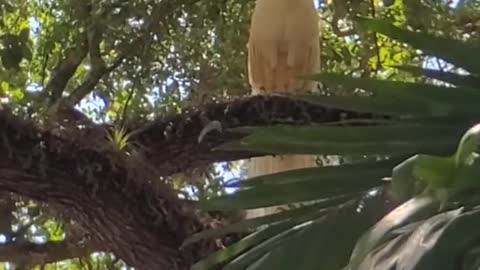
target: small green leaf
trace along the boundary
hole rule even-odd
[[[8,82],[4,81],[3,80],[0,84],[0,88],[4,94],[9,93],[9,90],[10,86]]]
[[[11,96],[13,97],[13,101],[17,102],[21,101],[24,97],[25,95],[24,91],[23,91],[20,89],[16,89],[12,91],[10,91]]]

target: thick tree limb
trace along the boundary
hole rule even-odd
[[[229,102],[210,104],[204,108],[191,110],[183,114],[159,119],[141,130],[131,139],[148,148],[148,159],[154,164],[160,175],[168,175],[184,171],[191,168],[200,167],[214,162],[238,160],[260,155],[259,153],[212,151],[211,149],[224,143],[238,139],[239,135],[226,132],[222,133],[215,131],[208,133],[199,145],[198,137],[207,123],[205,121],[218,121],[224,129],[246,126],[263,126],[271,124],[289,123],[298,125],[316,123],[324,123],[357,118],[371,118],[372,114],[363,114],[316,106],[307,102],[295,101],[283,96],[253,96],[234,100]]]
[[[48,133],[39,133],[34,127],[22,124],[2,113],[0,117],[1,143],[1,151],[5,154],[0,157],[0,189],[22,195],[40,201],[46,202],[55,207],[62,209],[90,233],[94,242],[103,244],[99,248],[111,251],[130,265],[140,269],[186,269],[193,260],[198,259],[205,250],[197,246],[181,252],[178,248],[189,234],[202,228],[200,223],[194,215],[184,210],[172,191],[158,181],[152,186],[153,179],[147,174],[135,174],[135,169],[129,169],[129,160],[107,153],[102,153],[90,148],[83,148],[81,143],[67,141]]]
[[[5,154],[0,156],[0,190],[25,196],[64,210],[73,219],[85,228],[99,248],[110,251],[136,269],[187,269],[191,263],[212,250],[214,242],[202,242],[179,251],[180,244],[192,233],[206,227],[196,215],[178,199],[173,191],[158,179],[158,174],[167,175],[216,161],[238,159],[260,154],[250,153],[236,153],[209,151],[216,146],[239,138],[237,134],[211,132],[198,144],[198,136],[208,121],[218,121],[226,128],[286,122],[305,124],[312,122],[327,122],[362,116],[358,114],[328,109],[302,102],[293,101],[285,97],[267,97],[255,96],[224,103],[211,104],[201,109],[193,109],[183,114],[160,119],[136,132],[134,139],[150,150],[145,158],[141,152],[130,156],[109,150],[108,145],[100,139],[93,140],[84,134],[62,137],[49,132],[41,132],[32,125],[27,124],[4,112],[0,113],[0,151]],[[150,170],[153,164],[156,170]]]
[[[49,81],[46,86],[47,93],[50,93],[50,103],[52,104],[62,97],[62,94],[67,84],[70,79],[74,74],[81,63],[86,56],[88,52],[88,40],[85,34],[80,40],[76,47],[72,47],[67,49],[64,54],[64,58],[58,63],[54,70],[53,76]]]

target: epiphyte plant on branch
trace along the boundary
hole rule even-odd
[[[130,139],[131,133],[127,133],[129,132],[123,127],[114,127],[110,133],[107,133],[107,139],[110,143],[114,150],[119,151],[121,151],[127,148],[130,144]]]
[[[406,30],[381,20],[357,18],[356,23],[361,27],[407,44],[430,56],[445,60],[463,73],[411,66],[395,66],[400,70],[417,76],[423,82],[403,82],[351,77],[344,75],[323,73],[310,77],[332,87],[339,87],[352,93],[348,95],[307,95],[294,97],[302,100],[330,107],[382,115],[379,119],[358,120],[347,125],[343,122],[312,126],[296,127],[284,125],[236,130],[249,133],[237,143],[223,146],[222,150],[250,150],[279,154],[361,155],[367,157],[360,161],[332,166],[300,169],[259,176],[247,181],[231,181],[226,186],[240,189],[233,194],[216,197],[200,202],[203,209],[216,210],[250,209],[303,202],[311,202],[306,206],[249,219],[220,228],[203,231],[192,236],[185,245],[207,238],[214,238],[233,233],[248,233],[242,240],[199,261],[192,269],[345,269],[353,270],[386,269],[477,269],[480,260],[477,253],[480,221],[478,193],[480,170],[478,159],[479,125],[469,128],[478,122],[480,114],[480,69],[480,44]]]

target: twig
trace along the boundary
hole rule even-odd
[[[50,94],[50,104],[53,104],[60,99],[65,88],[67,84],[71,77],[72,77],[83,60],[87,56],[88,50],[88,41],[86,35],[82,35],[80,38],[79,43],[74,47],[66,49],[64,53],[65,57],[57,65],[54,70],[54,74],[51,80],[46,84],[46,89]]]

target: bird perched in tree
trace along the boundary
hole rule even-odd
[[[256,4],[251,21],[250,34],[248,44],[248,73],[253,95],[260,94],[294,94],[298,93],[302,94],[317,91],[317,83],[298,78],[299,76],[308,75],[319,72],[320,66],[320,24],[317,12],[312,0],[256,0]],[[248,165],[248,176],[252,177],[295,169],[316,166],[314,156],[304,155],[291,155],[289,156],[271,156],[259,157],[251,159]],[[269,214],[275,212],[275,207],[247,211],[247,218]]]

